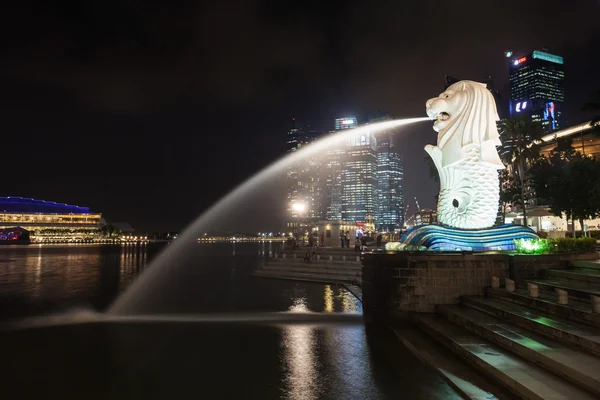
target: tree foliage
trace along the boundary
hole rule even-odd
[[[502,121],[501,130],[502,146],[500,153],[503,162],[509,169],[513,183],[506,188],[509,192],[505,196],[513,196],[513,203],[521,205],[523,213],[523,224],[527,226],[527,209],[526,211],[529,184],[527,173],[528,166],[539,157],[539,148],[536,144],[543,133],[540,123],[532,122],[528,117],[523,117]],[[518,188],[515,193],[511,192]]]
[[[538,197],[544,198],[548,204],[550,212],[560,217],[564,214],[568,220],[574,221],[578,219],[583,230],[583,221],[600,215],[600,163],[594,158],[583,155],[574,151],[568,140],[564,139],[558,141],[556,148],[546,157],[542,157],[533,163],[529,172],[531,177],[531,184]]]

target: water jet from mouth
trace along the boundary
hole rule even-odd
[[[382,131],[396,128],[401,126],[429,120],[428,116],[421,118],[401,119],[368,125],[352,129],[348,129],[322,139],[293,153],[285,156],[266,167],[236,187],[207,210],[185,229],[178,239],[174,241],[158,256],[129,288],[116,299],[107,312],[116,315],[131,315],[141,310],[145,296],[151,296],[154,291],[159,290],[162,282],[170,274],[176,274],[178,269],[184,266],[188,257],[186,246],[195,244],[198,236],[216,223],[223,214],[235,207],[238,202],[245,198],[255,190],[280,174],[289,164],[299,162],[306,158],[326,153],[327,149],[357,134]]]

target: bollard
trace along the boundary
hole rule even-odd
[[[555,288],[555,292],[557,297],[557,303],[563,305],[567,305],[568,303],[568,293],[566,290],[558,289],[560,288]]]
[[[329,257],[329,261],[333,261],[333,256],[330,255]]]
[[[282,256],[283,259],[286,259],[286,255],[285,252]]]
[[[495,289],[498,289],[500,286],[500,279],[498,277],[492,276],[491,279],[491,287]]]
[[[317,255],[317,260],[320,260],[320,255]]]
[[[343,258],[343,262],[347,261],[346,260],[346,256],[341,257]]]
[[[600,296],[597,296],[591,295],[590,298],[592,305],[592,311],[595,313],[600,313]]]
[[[528,283],[528,288],[529,296],[532,297],[537,298],[539,295],[539,289],[537,285],[530,283]]]
[[[277,253],[274,253],[273,256],[274,259],[277,259]]]
[[[360,262],[360,256],[356,256],[356,262]]]
[[[515,290],[515,281],[507,278],[505,280],[505,285],[506,291],[510,292],[514,292]]]

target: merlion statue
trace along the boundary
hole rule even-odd
[[[499,198],[499,181],[498,170],[504,168],[495,146],[501,145],[496,123],[499,119],[494,99],[484,84],[471,81],[461,81],[452,85],[438,97],[428,100],[426,104],[427,115],[435,121],[433,127],[438,132],[437,146],[427,145],[425,149],[431,157],[438,171],[440,180],[440,191],[438,203],[438,221],[449,226],[464,229],[481,229],[491,227],[494,223],[497,215]]]

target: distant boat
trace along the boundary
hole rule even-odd
[[[27,245],[31,243],[30,235],[28,231],[20,227],[14,227],[8,228],[0,229],[0,245]]]

